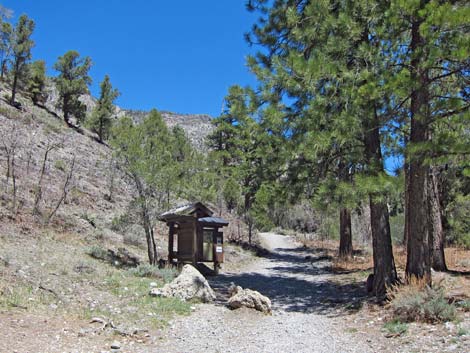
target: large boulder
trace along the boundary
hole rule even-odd
[[[207,281],[197,269],[189,264],[184,266],[179,276],[175,278],[172,282],[167,284],[161,288],[152,288],[150,292],[150,296],[167,297],[174,297],[186,301],[193,299],[198,299],[204,302],[209,302],[215,299],[215,293],[209,285]]]
[[[251,308],[260,311],[264,313],[271,313],[271,302],[269,298],[263,295],[256,291],[248,289],[244,289],[239,286],[231,286],[229,290],[231,296],[228,302],[228,306],[232,309],[237,309],[242,307]]]

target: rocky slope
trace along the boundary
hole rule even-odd
[[[205,141],[207,136],[212,132],[213,126],[211,123],[211,117],[206,114],[181,114],[172,112],[162,111],[161,113],[169,128],[178,125],[184,130],[194,147],[201,151],[206,151],[207,149]],[[137,123],[142,121],[148,113],[147,111],[127,109],[116,106],[116,119],[126,115],[130,117]],[[52,82],[49,82],[47,90],[48,98],[46,105],[47,109],[55,114],[60,115],[61,113],[56,107],[58,99],[58,93]],[[90,95],[83,95],[80,100],[86,105],[88,114],[92,111],[96,105],[96,99]]]

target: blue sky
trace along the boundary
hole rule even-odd
[[[92,58],[93,66],[90,72],[93,79],[92,94],[98,96],[99,84],[105,74],[109,74],[113,85],[122,92],[116,103],[125,108],[148,110],[152,108],[183,113],[204,113],[216,116],[220,114],[223,99],[231,84],[254,85],[255,79],[245,66],[245,57],[254,50],[244,41],[243,34],[249,31],[257,16],[245,11],[244,0],[187,0],[183,1],[147,0],[75,0],[7,0],[0,3],[13,10],[15,18],[24,12],[37,23],[33,38],[36,43],[32,58],[46,60],[50,75],[55,75],[52,66],[59,56],[72,49]]]

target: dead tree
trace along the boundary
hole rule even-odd
[[[46,220],[46,223],[49,223],[52,218],[65,200],[71,188],[75,163],[75,155],[74,155],[70,165],[69,171],[66,176],[62,190],[62,194],[53,210],[52,211],[49,215]]]
[[[63,144],[59,143],[53,143],[50,141],[48,141],[45,149],[40,172],[37,185],[35,189],[35,199],[33,209],[33,215],[40,215],[40,204],[42,200],[42,196],[43,182],[46,171],[47,163],[49,155],[52,151],[59,148]]]
[[[6,192],[8,192],[8,188],[10,183],[10,178],[12,181],[12,207],[11,211],[16,217],[17,209],[17,186],[16,163],[16,159],[18,150],[20,147],[20,140],[18,132],[18,128],[15,123],[12,128],[8,132],[1,135],[1,146],[5,153],[6,157]]]

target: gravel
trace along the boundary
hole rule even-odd
[[[336,304],[341,303],[344,293],[333,290],[338,286],[331,281],[331,275],[324,269],[328,264],[326,260],[315,262],[320,256],[305,260],[307,253],[302,249],[291,238],[270,233],[262,233],[261,239],[265,246],[271,251],[271,255],[251,263],[242,273],[225,273],[209,281],[218,292],[218,304],[198,305],[196,310],[191,316],[176,319],[166,333],[166,337],[156,345],[157,351],[174,352],[336,352],[375,352],[371,344],[357,335],[346,332],[341,322],[341,315],[346,313]],[[273,315],[267,315],[248,309],[230,310],[223,305],[228,295],[224,291],[230,282],[246,287],[258,290],[272,299],[274,310]],[[332,302],[326,303],[327,296],[331,301],[331,292],[336,293]]]

